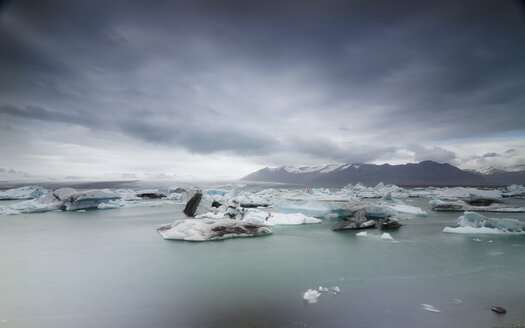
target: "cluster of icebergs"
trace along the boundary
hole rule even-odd
[[[130,189],[119,189],[111,190],[107,189],[93,190],[76,190],[72,188],[60,188],[48,191],[42,187],[32,186],[25,187],[8,190],[2,192],[2,200],[25,200],[8,206],[0,206],[0,214],[10,214],[35,213],[59,210],[70,211],[74,211],[90,209],[108,209],[149,206],[161,206],[164,202],[140,201],[143,199],[150,199],[154,197],[139,197],[146,194],[152,196],[153,194],[148,191],[141,191],[137,192]]]
[[[156,190],[109,189],[93,190],[77,190],[70,188],[61,188],[49,191],[39,186],[27,186],[10,190],[0,191],[0,200],[20,200],[20,202],[0,207],[0,214],[13,214],[41,212],[59,210],[75,211],[89,209],[111,209],[146,206],[150,207],[176,203],[186,203],[185,213],[190,217],[186,222],[162,226],[159,231],[166,239],[207,240],[239,236],[249,235],[253,230],[244,233],[218,233],[212,229],[224,229],[224,231],[239,231],[244,224],[267,228],[260,230],[267,234],[272,232],[268,227],[279,225],[295,225],[320,223],[324,219],[340,219],[331,230],[366,229],[370,228],[393,229],[402,226],[400,219],[428,216],[424,209],[406,204],[405,199],[416,197],[428,197],[430,208],[435,211],[461,211],[466,213],[461,218],[472,218],[473,212],[524,212],[524,208],[510,204],[505,201],[505,197],[525,197],[525,186],[515,185],[497,189],[482,189],[461,187],[447,188],[418,188],[410,189],[380,183],[374,187],[368,187],[361,184],[349,185],[339,189],[314,188],[292,189],[281,189],[271,188],[255,189],[244,186],[226,186],[218,188],[200,189],[170,187],[165,194]],[[513,233],[521,233],[523,229],[512,220],[484,218],[472,221],[461,219],[459,228],[445,228],[446,232],[473,231],[499,231]],[[230,226],[227,220],[234,220],[239,226]],[[216,222],[213,224],[200,224],[206,220]],[[190,220],[201,220],[198,224]],[[194,197],[199,193],[198,202]]]

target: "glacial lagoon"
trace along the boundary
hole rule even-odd
[[[380,239],[381,230],[367,230],[367,236],[356,236],[361,231],[331,231],[330,227],[340,219],[323,217],[321,223],[289,226],[272,226],[273,235],[202,242],[164,240],[155,229],[160,225],[184,218],[184,203],[159,200],[155,206],[79,211],[54,211],[0,216],[0,327],[30,328],[35,327],[124,327],[128,328],[159,327],[507,327],[525,325],[525,235],[452,234],[443,232],[444,227],[455,227],[462,212],[435,212],[430,209],[428,197],[402,199],[408,205],[419,207],[429,214],[425,217],[402,218],[403,228],[389,232],[393,240]],[[313,304],[302,299],[305,291],[327,287]],[[495,218],[512,218],[525,221],[525,213],[490,213],[485,215]],[[508,312],[502,315],[491,312],[491,306],[503,306]],[[525,207],[525,199],[506,198],[509,203]],[[9,206],[19,201],[1,201],[0,206]],[[334,293],[331,287],[339,287],[340,293]]]

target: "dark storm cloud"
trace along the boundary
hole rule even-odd
[[[201,1],[10,1],[2,10],[0,17],[0,40],[4,47],[0,55],[0,78],[1,114],[5,117],[77,124],[90,128],[114,131],[145,141],[182,147],[195,154],[226,151],[244,155],[255,153],[296,152],[339,161],[368,162],[397,151],[397,144],[486,135],[523,129],[525,96],[525,17],[517,2],[481,1]],[[414,152],[416,159],[453,160],[455,154],[438,147],[428,148],[412,145],[408,150]],[[346,140],[336,142],[331,133],[344,131]]]

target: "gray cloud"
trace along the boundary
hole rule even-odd
[[[35,129],[51,128],[56,124],[71,124],[128,138],[185,150],[193,154],[227,153],[245,157],[294,154],[299,158],[315,158],[319,161],[367,162],[398,157],[404,143],[417,160],[453,161],[457,156],[443,148],[414,145],[446,139],[489,136],[524,130],[525,82],[525,16],[518,2],[468,1],[455,2],[385,1],[153,1],[18,1],[5,4],[0,21],[0,41],[4,47],[0,55],[0,115],[4,124]]]
[[[415,144],[408,144],[406,147],[407,150],[414,153],[414,160],[419,161],[430,160],[438,162],[450,162],[456,158],[456,154],[453,152],[442,148],[437,146],[430,147],[426,147],[421,145]]]
[[[484,158],[490,158],[502,156],[494,152],[489,152],[491,153],[486,153],[481,157]]]

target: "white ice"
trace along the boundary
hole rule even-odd
[[[474,234],[525,234],[525,223],[518,220],[505,218],[489,218],[478,213],[466,211],[463,215],[458,218],[459,223],[459,227],[444,227],[443,232],[453,233]]]
[[[421,208],[407,205],[402,201],[398,199],[393,199],[391,192],[387,192],[381,199],[377,204],[389,207],[393,209],[397,212],[401,214],[406,214],[414,216],[427,216],[428,214],[424,211]]]
[[[320,291],[308,289],[303,295],[303,299],[309,303],[317,303],[318,301],[318,299],[321,295]]]
[[[388,233],[384,233],[381,235],[381,239],[390,240],[394,240],[394,238]]]
[[[442,311],[440,310],[434,306],[429,304],[425,304],[424,303],[420,304],[422,309],[426,311],[438,313]]]
[[[47,193],[47,190],[39,186],[34,186],[31,185],[22,187],[18,188],[2,191],[0,191],[0,200],[21,200],[34,199],[38,198]]]
[[[247,223],[229,219],[216,220],[202,219],[186,219],[184,220],[177,220],[170,224],[166,224],[158,227],[157,230],[164,239],[173,239],[191,241],[202,241],[241,237],[250,237],[260,235],[272,234],[272,231],[266,227],[259,226],[246,229],[244,227]],[[231,231],[231,232],[222,234],[218,232]]]
[[[279,212],[287,214],[290,213],[301,213],[313,217],[323,217],[331,212],[333,208],[331,205],[325,202],[321,202],[313,201],[309,202],[289,201],[284,202],[278,202],[276,205],[279,210]]]
[[[235,209],[234,213],[231,211],[228,213],[234,214],[237,219],[247,223],[259,224],[267,226],[280,225],[296,225],[316,223],[320,223],[321,220],[298,213],[293,213],[289,214],[268,212],[262,210],[250,208],[244,209]],[[221,219],[227,217],[225,212],[216,213],[212,212],[207,213],[196,216],[196,218],[217,219]]]

